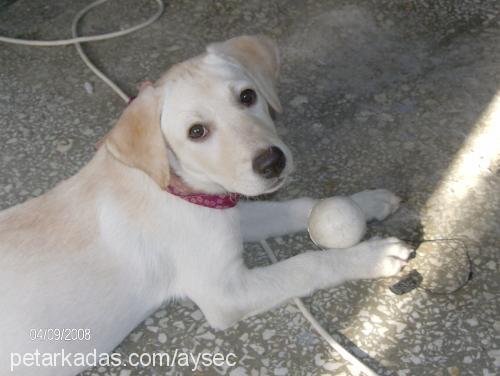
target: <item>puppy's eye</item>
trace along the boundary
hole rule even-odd
[[[204,126],[200,124],[196,124],[190,127],[188,134],[189,138],[194,139],[199,139],[207,136],[208,132],[208,129]]]
[[[257,99],[257,95],[255,91],[251,89],[244,89],[240,94],[240,101],[243,105],[247,106],[251,106],[255,103]]]

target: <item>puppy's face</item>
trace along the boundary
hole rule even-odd
[[[251,196],[275,191],[281,186],[293,168],[291,153],[278,136],[270,112],[270,107],[277,111],[281,110],[274,86],[278,68],[278,59],[274,45],[266,39],[251,37],[240,37],[221,43],[209,46],[206,54],[176,65],[156,85],[162,94],[161,115],[161,129],[167,144],[168,161],[173,171],[194,190],[210,193],[235,192]]]
[[[281,107],[275,88],[278,71],[278,55],[275,45],[266,38],[244,36],[208,46],[207,53],[175,66],[153,86],[146,86],[134,101],[127,107],[116,125],[109,133],[105,141],[106,148],[113,157],[126,165],[144,171],[163,189],[169,184],[172,170],[193,191],[209,193],[233,192],[251,196],[272,192],[280,187],[293,168],[291,153],[277,135],[270,113],[270,108],[280,113]]]

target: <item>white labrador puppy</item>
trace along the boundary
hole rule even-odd
[[[90,353],[95,349],[99,353],[112,351],[129,332],[167,300],[177,297],[189,297],[200,307],[211,326],[222,329],[249,315],[269,309],[287,300],[352,279],[375,278],[392,275],[403,267],[411,251],[406,245],[394,238],[365,241],[349,249],[306,252],[273,265],[249,269],[244,264],[242,243],[303,230],[315,199],[303,198],[285,202],[242,202],[235,206],[238,194],[253,196],[278,190],[292,170],[292,158],[289,150],[276,134],[269,107],[279,112],[281,106],[275,90],[279,62],[277,48],[267,38],[243,36],[208,46],[206,53],[174,66],[153,86],[146,87],[126,109],[93,158],[80,172],[39,197],[0,213],[0,374],[5,375],[15,364],[14,375],[73,375],[86,366],[65,363],[48,366],[19,364],[18,354],[71,352]],[[400,200],[387,190],[360,192],[352,197],[364,211],[367,219],[382,219],[397,209]],[[89,336],[83,340],[61,341],[30,337],[35,329],[88,329]]]

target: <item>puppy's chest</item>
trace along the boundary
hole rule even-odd
[[[202,207],[188,203],[185,207],[183,204],[183,210],[179,210],[173,215],[170,218],[169,224],[171,233],[166,235],[174,242],[183,244],[185,247],[190,245],[197,248],[202,247],[220,246],[232,244],[241,244],[240,221],[238,209],[234,208],[228,209],[214,209]]]

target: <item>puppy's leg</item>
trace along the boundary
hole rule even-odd
[[[309,198],[301,198],[282,202],[242,202],[237,206],[240,210],[241,224],[241,230],[244,241],[255,241],[305,230],[307,226],[308,217],[316,200]]]
[[[307,226],[308,217],[317,200],[309,198],[301,198],[282,202],[267,202],[263,201],[249,202],[243,202],[238,205],[241,217],[241,229],[244,241],[255,241],[305,230]],[[366,220],[369,221],[374,219],[383,220],[398,209],[401,199],[391,192],[384,189],[362,191],[349,197],[362,209],[365,214]]]
[[[373,190],[366,190],[350,196],[350,197],[362,210],[365,214],[366,220],[368,221],[376,219],[380,221],[384,219],[397,210],[401,201],[401,199],[391,192],[384,189],[377,189]]]
[[[212,326],[221,329],[228,327],[243,317],[267,310],[291,298],[307,295],[318,289],[336,285],[348,280],[375,278],[394,275],[405,265],[411,251],[407,245],[394,238],[368,240],[348,249],[320,251],[309,251],[272,265],[250,269],[246,268],[242,262],[224,266],[225,276],[212,281],[200,281],[202,288],[189,292],[188,296],[196,302]]]

